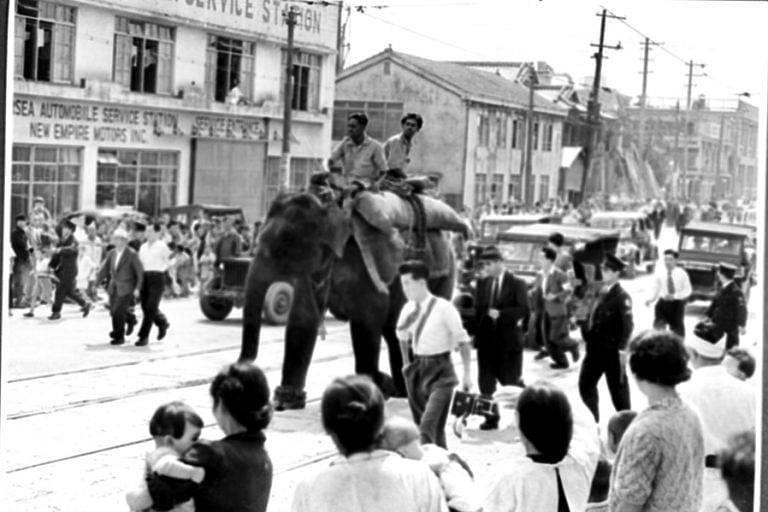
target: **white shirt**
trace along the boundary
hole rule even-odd
[[[139,252],[139,258],[143,266],[145,272],[164,272],[169,268],[171,252],[166,243],[159,240],[152,242],[146,242],[141,245]]]
[[[483,512],[557,512],[557,481],[555,467],[559,470],[564,492],[571,511],[583,511],[587,505],[593,477],[600,454],[600,443],[596,424],[590,412],[582,405],[571,400],[574,421],[572,438],[568,453],[564,459],[556,464],[551,464],[535,462],[528,457],[518,457],[502,464],[494,471],[496,475],[484,502]]]
[[[692,292],[692,286],[688,275],[686,271],[680,267],[676,266],[672,271],[672,279],[676,293],[673,294],[674,300],[687,300],[690,296]],[[663,297],[669,294],[668,283],[668,269],[664,266],[654,274],[654,291],[652,296],[654,300],[659,297]]]
[[[413,323],[409,329],[413,342],[414,354],[424,356],[455,351],[460,343],[470,343],[470,338],[462,324],[461,317],[452,303],[443,298],[428,294],[426,299],[421,302],[421,312],[419,318]],[[397,324],[401,325],[416,308],[416,302],[410,301],[403,307]],[[420,337],[416,340],[416,331],[426,312],[430,301],[434,297],[436,301],[432,310],[427,318],[421,331]]]
[[[382,450],[375,450],[369,453],[354,454],[349,457],[340,457],[319,473],[300,482],[295,491],[291,512],[326,512],[349,511],[382,512],[447,512],[447,507],[439,481],[427,464],[423,462],[405,459],[398,454]]]
[[[116,248],[116,255],[114,265],[114,269],[116,270],[120,262],[122,256],[125,250],[125,249],[118,251]]]
[[[680,396],[692,406],[699,414],[702,422],[706,455],[715,454],[727,445],[727,442],[733,435],[756,428],[756,396],[753,388],[748,384],[730,375],[723,365],[704,367],[694,370],[690,380],[678,386]]]

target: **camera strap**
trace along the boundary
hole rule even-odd
[[[414,333],[413,342],[413,348],[415,354],[416,352],[416,347],[421,334],[425,325],[426,321],[430,315],[435,304],[437,300],[433,295],[424,313],[418,323],[416,329]]]

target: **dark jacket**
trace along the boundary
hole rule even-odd
[[[73,234],[70,234],[67,238],[62,237],[57,246],[57,251],[51,259],[51,267],[53,267],[59,279],[76,277],[78,272],[78,267],[77,263],[78,255],[78,243]]]
[[[605,349],[618,351],[626,349],[634,327],[633,321],[632,302],[628,293],[622,288],[620,284],[616,283],[610,289],[601,299],[599,295],[593,312],[591,326],[589,314],[586,321],[581,328],[582,336],[586,343],[588,348]]]
[[[547,281],[546,294],[542,289],[543,273],[539,272],[536,277],[531,294],[533,305],[533,309],[538,313],[545,311],[551,317],[558,317],[568,315],[567,300],[570,294],[569,287],[569,279],[568,275],[557,267],[553,267]],[[545,300],[544,296],[548,294],[553,294],[556,296],[554,300]]]
[[[107,291],[111,295],[123,296],[133,294],[135,290],[141,289],[143,281],[143,268],[136,252],[132,248],[126,246],[115,269],[115,260],[117,256],[117,249],[112,249],[107,256],[102,264],[96,281],[100,283],[108,279],[109,281]]]
[[[230,231],[224,234],[218,241],[215,248],[215,264],[218,265],[222,259],[240,256],[242,252],[242,240],[238,234]]]
[[[220,441],[196,443],[183,457],[181,461],[205,468],[205,478],[199,486],[190,485],[189,481],[183,481],[157,475],[150,476],[148,480],[148,488],[153,500],[155,510],[169,510],[173,504],[179,504],[193,497],[196,512],[265,512],[270,495],[273,475],[273,468],[271,460],[264,447],[265,437],[262,432],[247,432],[228,436]]]
[[[746,327],[747,313],[747,309],[744,294],[736,281],[732,281],[718,291],[707,310],[706,315],[709,318],[726,332],[730,332],[742,327]]]
[[[505,271],[495,304],[489,304],[491,289],[494,277],[484,277],[478,281],[475,297],[475,316],[471,331],[476,336],[475,340],[477,345],[484,343],[497,343],[501,340],[510,347],[521,349],[523,344],[521,330],[519,326],[520,321],[528,317],[530,310],[527,285],[523,280]],[[488,310],[492,307],[499,310],[500,316],[495,321],[488,316]]]
[[[26,231],[17,226],[11,233],[10,240],[15,257],[14,261],[16,265],[27,264],[30,260],[30,252],[28,239]]]

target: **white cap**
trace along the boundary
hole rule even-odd
[[[724,336],[716,343],[712,343],[698,337],[693,334],[691,334],[687,345],[700,355],[700,356],[713,359],[718,359],[724,356],[726,348]]]
[[[121,228],[116,228],[112,235],[113,238],[122,238],[126,240],[128,240],[128,234],[125,229]]]

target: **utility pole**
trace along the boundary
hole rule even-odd
[[[704,64],[694,63],[691,59],[688,64],[688,72],[687,95],[686,108],[684,116],[683,165],[681,173],[682,187],[682,199],[688,199],[687,173],[688,167],[688,152],[689,138],[688,127],[691,104],[691,97],[693,84],[692,81],[694,77],[693,72],[693,67],[696,66],[703,69],[705,66]],[[706,76],[703,74],[695,75],[697,77]]]
[[[680,195],[678,187],[679,180],[678,171],[680,166],[679,157],[680,148],[679,147],[680,119],[680,104],[679,99],[676,103],[675,112],[675,123],[674,146],[674,166],[673,173],[674,181],[673,188],[676,198]]]
[[[287,42],[284,95],[283,134],[280,174],[280,190],[285,192],[290,186],[290,145],[291,129],[293,74],[293,52],[295,27],[297,22],[296,19],[298,12],[294,6],[290,6],[283,14],[288,28],[288,38]]]
[[[639,122],[638,139],[638,147],[640,151],[641,160],[645,158],[645,122],[647,103],[647,76],[650,72],[648,69],[650,47],[660,45],[664,43],[652,42],[646,36],[644,43],[642,43],[644,50],[642,80],[642,90],[640,100]]]
[[[344,31],[346,27],[342,23],[343,2],[338,2],[337,25],[337,47],[336,66],[336,70],[337,76],[343,69],[343,49],[345,40],[345,36]]]
[[[528,207],[532,205],[533,196],[532,198],[533,189],[531,181],[532,179],[532,162],[533,140],[533,130],[534,124],[533,120],[534,108],[534,89],[538,82],[535,71],[535,65],[531,62],[531,75],[528,86],[529,90],[528,112],[526,122],[526,130],[527,134],[526,141],[526,155],[525,166],[522,185],[523,189],[522,196],[524,205]]]
[[[716,200],[721,197],[725,197],[720,188],[721,162],[722,149],[723,143],[725,123],[726,114],[723,112],[720,117],[720,127],[717,151],[714,185],[711,194],[711,200]]]
[[[589,171],[593,155],[599,139],[600,112],[599,93],[601,81],[602,64],[604,48],[618,50],[622,49],[620,41],[616,46],[606,46],[604,42],[606,19],[608,17],[615,19],[624,19],[626,18],[608,15],[606,9],[603,9],[601,14],[597,14],[601,19],[600,36],[598,45],[592,44],[590,46],[598,48],[598,52],[593,56],[596,60],[596,69],[592,89],[588,103],[588,117],[587,115],[588,138],[585,150],[585,154],[584,171],[582,177],[579,202],[585,201],[587,189]]]

